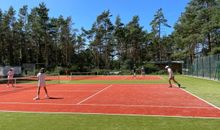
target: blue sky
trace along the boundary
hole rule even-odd
[[[140,19],[140,25],[144,27],[149,33],[151,30],[150,23],[153,19],[154,15],[159,8],[162,8],[165,17],[168,21],[168,24],[172,26],[177,22],[178,18],[181,14],[181,12],[184,12],[185,8],[190,0],[0,0],[0,9],[5,12],[11,6],[18,12],[20,8],[24,5],[28,5],[29,9],[31,9],[39,5],[39,3],[44,2],[49,10],[50,8],[49,15],[51,17],[57,17],[61,15],[65,17],[71,16],[74,24],[72,28],[80,29],[82,26],[86,29],[90,29],[92,24],[95,22],[97,16],[101,14],[104,10],[110,10],[112,17],[113,24],[117,15],[121,17],[123,23],[127,23],[132,20],[132,16],[138,15]],[[162,31],[163,34],[169,34],[174,29],[163,28]]]

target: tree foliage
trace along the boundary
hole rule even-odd
[[[213,48],[219,47],[219,39],[220,19],[219,15],[220,11],[220,5],[219,1],[215,0],[192,0],[188,5],[185,10],[182,14],[175,26],[175,29],[173,34],[175,40],[177,44],[176,45],[177,49],[178,48],[182,50],[179,52],[183,52],[184,56],[180,54],[180,56],[185,57],[189,57],[192,61],[195,56],[207,55],[211,53],[215,49]]]
[[[49,10],[44,3],[39,4],[39,6],[32,8],[30,12],[28,10],[28,6],[25,5],[16,12],[12,6],[6,11],[0,10],[0,65],[20,65],[27,63],[43,64],[47,67],[53,67],[60,66],[72,68],[77,71],[90,71],[93,69],[131,69],[134,64],[140,66],[152,61],[159,61],[182,60],[189,58],[193,60],[195,56],[214,54],[219,53],[220,43],[220,0],[193,0],[190,1],[174,26],[174,31],[168,36],[162,34],[162,28],[171,27],[164,15],[162,8],[157,10],[150,24],[152,28],[150,31],[144,30],[144,26],[140,25],[138,15],[132,17],[132,19],[127,23],[123,23],[120,16],[116,16],[115,21],[112,21],[112,15],[110,10],[103,11],[95,20],[90,29],[81,28],[80,30],[75,29],[71,16],[65,18],[61,15],[57,18],[52,18],[48,16]]]

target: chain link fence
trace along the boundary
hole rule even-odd
[[[194,59],[193,62],[190,62],[190,60],[187,60],[184,65],[183,68],[183,74],[188,75],[190,75],[200,77],[207,78],[215,80],[220,80],[220,54],[215,54],[217,55],[212,55],[203,57],[199,57]]]

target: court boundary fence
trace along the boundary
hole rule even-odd
[[[215,54],[217,55],[212,55],[200,57],[195,58],[191,63],[190,60],[186,60],[186,61],[183,67],[183,74],[188,75],[199,77],[215,80],[220,80],[220,54]]]

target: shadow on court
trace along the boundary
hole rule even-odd
[[[49,97],[51,98],[46,98],[49,99],[54,100],[65,99],[62,97]]]

